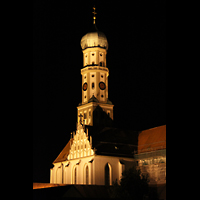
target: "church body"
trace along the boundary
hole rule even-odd
[[[128,169],[137,163],[143,163],[143,157],[139,155],[135,156],[138,151],[138,132],[116,129],[118,128],[113,128],[112,123],[114,118],[113,113],[114,106],[108,97],[108,83],[109,71],[106,59],[108,47],[108,42],[105,35],[97,29],[94,16],[94,22],[92,30],[82,38],[81,43],[83,54],[83,67],[81,71],[82,77],[82,101],[77,108],[77,130],[71,134],[71,138],[65,147],[57,158],[53,163],[54,167],[51,170],[51,178],[50,182],[53,184],[70,184],[93,185],[112,185],[115,180],[119,182],[122,176],[122,172],[126,169]]]
[[[129,149],[126,147],[126,144],[121,144],[120,146],[115,143],[109,142],[110,137],[109,133],[113,135],[113,131],[117,131],[117,129],[110,128],[106,128],[99,132],[99,134],[94,130],[89,127],[85,128],[80,124],[76,132],[72,134],[72,138],[55,161],[54,162],[54,167],[51,171],[51,183],[60,184],[70,184],[93,185],[112,185],[113,181],[121,179],[122,173],[125,168],[125,162],[129,165],[133,163],[134,159],[130,157],[131,152],[128,152]],[[106,136],[104,135],[109,134],[102,140],[98,140],[97,137],[102,136]],[[92,137],[88,132],[90,131],[99,136],[96,137],[94,136]],[[126,153],[129,154],[128,158]]]

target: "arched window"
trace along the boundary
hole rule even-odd
[[[112,169],[110,164],[108,162],[105,167],[105,185],[108,186],[112,185]]]
[[[77,184],[77,167],[75,167],[73,171],[73,184]]]
[[[89,185],[89,167],[87,165],[86,170],[86,185]]]
[[[61,184],[62,182],[62,170],[61,166],[57,169],[56,174],[56,182],[57,184]]]
[[[89,179],[90,181],[89,176],[90,178],[89,171],[89,166],[86,164],[83,169],[83,177],[84,175],[83,180],[84,180],[83,184],[88,185],[89,185]]]
[[[75,178],[75,184],[77,184],[77,168],[75,168],[75,176],[74,174]]]

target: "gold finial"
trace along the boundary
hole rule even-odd
[[[96,13],[97,15],[96,11],[96,7],[94,5],[93,9],[94,9],[93,15],[94,13],[93,20],[94,18],[93,24],[96,24]]]

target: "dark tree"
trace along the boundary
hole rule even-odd
[[[123,176],[120,182],[120,186],[117,181],[114,183],[113,192],[113,198],[128,199],[141,200],[145,199],[146,196],[148,196],[149,190],[149,184],[148,186],[149,181],[149,177],[142,174],[140,170],[138,170],[134,167],[130,169],[123,172]]]

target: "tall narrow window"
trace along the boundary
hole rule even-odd
[[[95,83],[92,83],[92,89],[96,88],[95,87]]]
[[[74,184],[77,184],[77,168],[75,168],[74,173]]]
[[[106,186],[110,186],[111,184],[111,172],[109,164],[108,163],[105,167],[105,184]]]
[[[88,55],[86,53],[85,58],[85,66],[89,65],[88,64]]]
[[[87,165],[86,170],[86,185],[89,185],[89,167]]]
[[[92,113],[91,114],[91,109],[89,112],[89,117],[91,117]]]
[[[87,113],[84,113],[84,119],[87,119]]]

